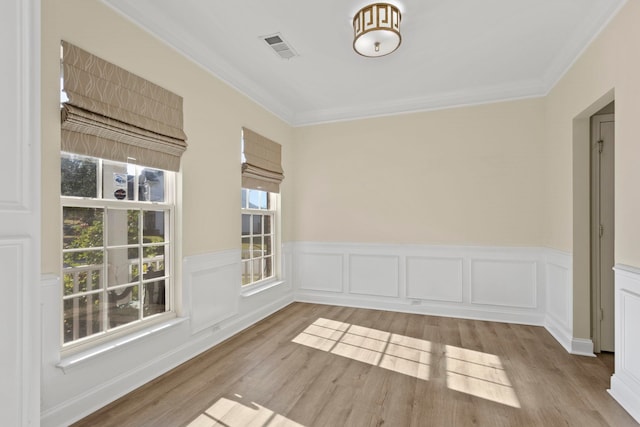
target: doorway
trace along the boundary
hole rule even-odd
[[[603,351],[614,352],[614,238],[615,234],[614,207],[614,176],[615,106],[612,102],[591,117],[591,135],[590,139],[591,167],[590,189],[591,209],[591,263],[592,336],[595,352],[599,353]]]

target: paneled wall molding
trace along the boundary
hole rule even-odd
[[[127,344],[127,350],[110,352],[109,357],[96,357],[65,373],[56,367],[60,360],[60,343],[56,337],[60,337],[60,283],[57,277],[48,275],[42,277],[40,287],[43,315],[43,346],[41,359],[43,378],[41,425],[55,427],[69,425],[96,410],[238,333],[293,302],[292,288],[286,277],[290,274],[291,258],[290,248],[285,245],[283,251],[285,262],[283,269],[282,285],[249,297],[240,297],[240,250],[221,251],[183,258],[183,285],[184,316],[188,316],[190,321],[177,324],[161,334],[150,335],[144,339]]]
[[[187,301],[191,323],[191,330],[194,334],[219,323],[237,314],[238,310],[240,291],[240,250],[231,250],[215,253],[198,255],[184,258],[183,263],[183,300]]]
[[[565,252],[539,247],[454,246],[298,242],[292,243],[295,299],[299,301],[380,309],[414,313],[545,326],[568,352],[585,355],[594,355],[591,340],[573,339],[572,311],[572,255]]]
[[[37,426],[40,418],[40,347],[41,343],[40,298],[37,285],[40,278],[41,235],[40,230],[41,160],[41,106],[40,102],[41,54],[40,0],[4,0],[0,8],[0,26],[2,34],[0,38],[0,51],[3,59],[0,63],[0,94],[0,116],[2,120],[0,135],[2,150],[0,161],[0,266],[2,297],[0,301],[0,340],[2,348],[0,352],[0,424],[8,426]]]
[[[640,323],[640,268],[617,264],[614,269],[615,273],[615,373],[611,379],[610,394],[640,423],[640,331],[637,327]]]

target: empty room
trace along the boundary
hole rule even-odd
[[[494,1],[331,1],[104,0],[6,0],[1,7],[3,154],[0,158],[0,269],[2,273],[0,384],[2,425],[10,426],[545,426],[637,426],[640,421],[640,60],[640,3],[636,0]]]

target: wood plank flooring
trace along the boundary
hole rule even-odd
[[[543,327],[527,326],[312,304],[294,303],[252,327],[116,401],[79,422],[73,426],[187,426],[191,427],[298,426],[581,426],[635,426],[639,425],[606,393],[612,371],[612,357],[594,358],[569,355]]]

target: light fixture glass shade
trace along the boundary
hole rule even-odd
[[[376,3],[364,7],[353,18],[354,37],[353,48],[358,54],[369,57],[374,57],[383,56],[393,52],[398,48],[401,42],[400,26],[401,16],[400,12],[396,6],[385,3]]]

